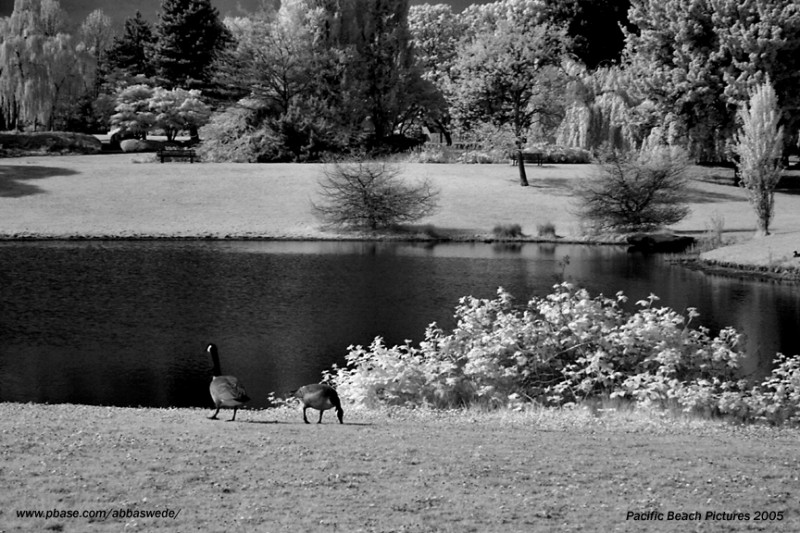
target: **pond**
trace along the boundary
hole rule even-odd
[[[84,242],[0,242],[0,401],[64,403],[130,406],[209,406],[210,359],[204,349],[209,341],[218,344],[224,373],[236,374],[244,381],[255,407],[267,406],[269,393],[284,394],[300,385],[319,381],[321,371],[343,361],[349,344],[369,344],[375,336],[382,336],[388,345],[420,340],[427,325],[434,321],[447,330],[454,326],[452,314],[460,296],[494,297],[500,285],[523,303],[532,295],[545,296],[561,278],[609,297],[622,289],[632,303],[653,293],[661,297],[660,303],[681,311],[694,306],[701,312],[700,322],[714,331],[731,324],[746,335],[745,373],[758,377],[768,373],[775,352],[800,353],[800,337],[794,331],[800,321],[800,287],[716,277],[669,264],[663,257],[628,253],[624,247],[534,244],[513,247],[484,244],[438,244],[339,242],[177,241]]]

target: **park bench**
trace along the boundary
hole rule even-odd
[[[523,161],[526,163],[536,163],[538,167],[543,165],[543,154],[540,152],[523,152],[522,155]],[[515,151],[511,156],[512,165],[517,167],[517,154]]]
[[[163,163],[168,160],[189,160],[192,164],[197,157],[194,150],[190,149],[162,149],[158,151],[158,156],[161,163]]]

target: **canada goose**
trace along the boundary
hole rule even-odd
[[[312,384],[301,387],[292,393],[303,402],[303,419],[305,423],[309,423],[306,416],[306,410],[310,407],[320,411],[318,423],[321,423],[324,411],[335,407],[340,424],[342,424],[344,412],[341,406],[341,402],[335,389],[329,385],[321,384]]]
[[[213,363],[213,377],[209,388],[212,399],[216,408],[215,413],[208,418],[216,420],[221,407],[229,408],[233,408],[233,415],[230,421],[234,421],[237,409],[250,399],[247,395],[243,386],[235,376],[225,376],[221,375],[219,357],[216,345],[212,343],[207,346],[206,350],[211,356]]]

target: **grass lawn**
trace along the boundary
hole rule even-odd
[[[210,409],[142,409],[57,405],[0,404],[3,464],[0,473],[4,498],[0,514],[0,531],[243,531],[440,532],[637,531],[800,531],[798,430],[735,426],[699,420],[684,420],[645,413],[605,413],[600,418],[584,410],[511,412],[346,411],[344,425],[337,424],[329,411],[322,425],[303,425],[299,408],[240,412],[235,423],[207,420]],[[122,513],[104,518],[72,517],[46,518],[19,517],[17,510]],[[168,510],[179,514],[174,518],[136,517],[136,513]],[[670,513],[699,513],[697,520],[670,520]],[[762,512],[773,513],[772,520],[756,519]]]
[[[218,164],[158,163],[151,154],[115,154],[107,155],[9,158],[0,163],[0,236],[85,237],[219,237],[330,238],[353,237],[323,228],[313,215],[310,206],[322,168],[316,164]],[[559,236],[583,238],[584,231],[575,213],[572,193],[577,181],[595,170],[591,165],[549,165],[527,168],[532,187],[519,187],[516,168],[507,165],[407,164],[402,168],[409,179],[430,178],[441,191],[441,210],[419,224],[432,225],[438,230],[466,237],[489,236],[495,224],[519,223],[527,235],[536,236],[537,224],[553,223]],[[745,235],[755,230],[754,218],[743,190],[724,185],[694,181],[690,192],[691,215],[673,229],[698,233],[706,232],[712,213],[724,218],[726,232]],[[775,233],[800,230],[800,196],[778,194]],[[713,169],[724,175],[727,170]]]

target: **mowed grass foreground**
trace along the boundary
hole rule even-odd
[[[800,457],[797,453],[799,430],[734,425],[655,414],[548,410],[483,412],[369,411],[347,410],[344,425],[335,424],[329,411],[323,424],[303,425],[299,408],[241,411],[235,423],[206,420],[210,410],[117,408],[65,405],[0,404],[3,502],[0,513],[0,531],[168,531],[513,532],[558,531],[800,531]],[[107,518],[23,518],[17,514],[25,510],[109,513]],[[142,513],[161,510],[178,514],[173,518],[141,518]],[[697,520],[670,520],[670,513],[699,513]],[[773,512],[773,520],[756,520],[760,513]],[[636,521],[630,513],[650,518]]]

